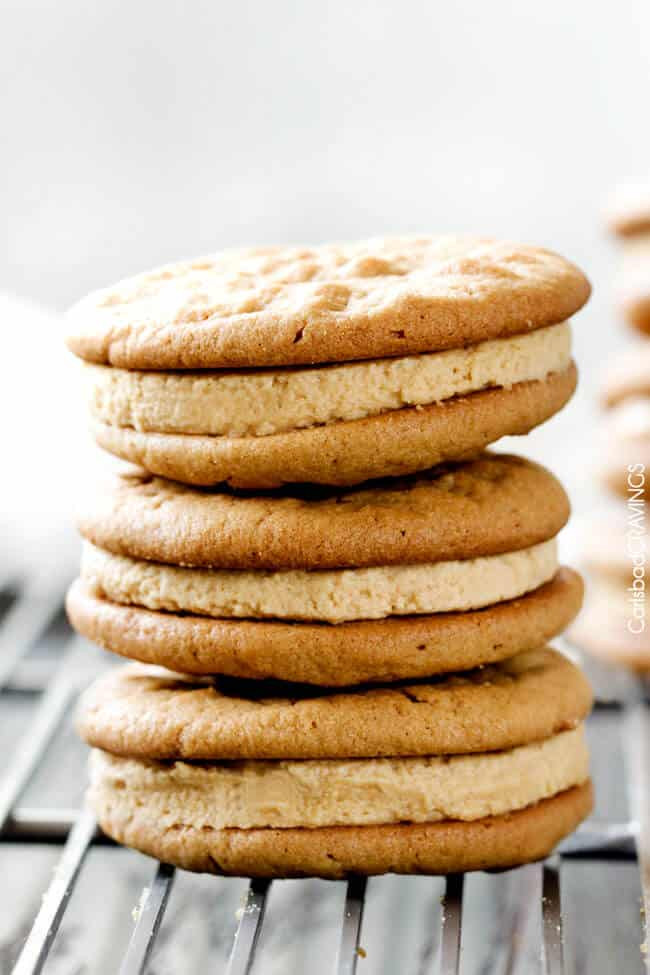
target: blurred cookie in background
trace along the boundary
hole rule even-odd
[[[650,468],[650,346],[641,344],[629,349],[614,362],[605,377],[601,393],[601,400],[607,411],[602,430],[601,446],[598,465],[603,483],[616,494],[627,499],[645,496],[647,473]]]
[[[618,284],[619,301],[626,319],[630,324],[644,334],[650,334],[650,186],[622,186],[614,195],[607,214],[608,229],[620,239],[622,251],[622,260]]]
[[[641,399],[650,404],[650,344],[639,342],[632,347],[628,348],[613,361],[605,375],[601,390],[601,403],[608,408],[613,408],[630,399]]]
[[[570,641],[582,650],[606,661],[639,672],[650,672],[650,633],[646,625],[646,519],[645,506],[650,458],[650,342],[638,340],[614,359],[607,369],[600,390],[600,402],[605,412],[598,433],[596,466],[601,484],[618,498],[610,507],[592,513],[580,532],[581,559],[587,578],[584,607],[567,634]],[[620,189],[613,200],[608,216],[608,227],[621,244],[621,266],[619,272],[619,292],[625,319],[645,335],[650,335],[650,187]]]
[[[589,575],[584,608],[568,632],[569,639],[583,650],[614,664],[618,664],[639,672],[650,672],[650,629],[647,618],[646,570],[647,546],[644,501],[641,499],[617,510],[600,511],[586,523],[583,540],[583,566]]]

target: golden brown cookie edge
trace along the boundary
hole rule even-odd
[[[155,269],[88,296],[68,311],[66,342],[73,353],[89,361],[136,369],[240,368],[348,361],[437,351],[513,335],[566,320],[584,305],[590,294],[590,284],[581,270],[560,255],[544,249],[505,241],[466,237],[468,254],[459,253],[449,260],[449,274],[456,284],[446,296],[438,283],[427,296],[420,285],[385,302],[364,303],[353,313],[349,309],[311,312],[309,305],[281,313],[270,310],[199,318],[188,291],[187,317],[148,314],[142,322],[142,308],[130,322],[117,301],[118,313],[111,318],[116,289],[163,278],[165,270],[183,270],[187,263]],[[508,268],[513,256],[535,270],[526,278]],[[467,286],[461,291],[456,282],[459,273],[467,275]],[[400,241],[407,255],[411,240]],[[282,248],[269,250],[281,258]],[[478,245],[480,254],[471,253]],[[481,248],[492,247],[492,254]]]
[[[440,874],[479,870],[499,870],[542,859],[590,813],[593,805],[592,784],[588,782],[516,812],[471,822],[445,821],[437,823],[303,829],[201,830],[185,827],[158,832],[145,807],[134,817],[121,815],[118,804],[94,808],[102,829],[115,840],[156,858],[188,870],[234,876],[287,877],[315,876],[337,880],[350,874],[377,875],[387,873],[416,874]]]
[[[236,439],[166,434],[147,434],[93,422],[94,437],[102,448],[159,476],[184,483],[208,486],[227,483],[236,488],[274,488],[290,482],[350,486],[377,478],[409,475],[447,461],[471,457],[503,436],[525,434],[558,412],[570,400],[577,383],[577,369],[573,362],[568,369],[540,380],[517,383],[508,389],[496,387],[427,407],[400,409],[372,417],[264,437]]]
[[[527,548],[554,537],[565,526],[570,511],[568,498],[560,482],[542,466],[513,455],[485,454],[472,461],[446,466],[419,479],[370,483],[355,491],[333,494],[331,501],[314,492],[305,496],[235,496],[222,492],[197,491],[147,474],[116,477],[106,491],[93,493],[78,521],[81,534],[95,545],[116,555],[176,565],[234,569],[335,569],[470,559]],[[437,487],[452,478],[453,489]]]
[[[82,695],[77,716],[77,730],[88,744],[120,756],[158,760],[317,759],[462,754],[501,750],[544,739],[580,724],[592,707],[592,691],[583,673],[566,657],[549,647],[523,653],[494,666],[494,673],[484,668],[439,679],[345,688],[328,693],[314,687],[224,679],[215,682],[169,674],[136,663],[119,668],[96,680]]]
[[[203,617],[158,612],[113,603],[93,594],[83,580],[77,579],[68,592],[67,608],[70,621],[78,632],[106,649],[131,659],[198,676],[219,673],[242,678],[273,679],[327,686],[343,686],[360,683],[394,681],[471,668],[505,659],[519,652],[543,645],[566,627],[580,610],[584,586],[578,573],[563,567],[550,582],[522,597],[478,611],[349,623],[336,625],[235,620],[214,620]]]

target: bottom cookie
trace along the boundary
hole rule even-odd
[[[125,657],[188,674],[224,674],[236,677],[262,679],[269,678],[326,686],[337,686],[418,678],[495,663],[530,648],[542,646],[570,623],[581,606],[583,587],[579,575],[568,568],[561,568],[552,580],[521,597],[480,610],[343,623],[336,625],[263,620],[215,619],[188,614],[155,611],[115,603],[93,593],[83,580],[76,580],[67,596],[67,611],[74,628],[90,640]]]
[[[207,486],[226,483],[239,488],[269,488],[289,484],[355,485],[377,478],[405,475],[428,469],[447,460],[470,457],[506,435],[524,435],[559,411],[572,396],[578,379],[574,363],[565,369],[548,375],[543,379],[517,382],[508,388],[492,387],[423,407],[406,407],[355,420],[335,422],[268,435],[236,437],[147,432],[94,420],[92,427],[96,441],[102,448],[155,474],[184,483]]]
[[[337,880],[350,874],[375,875],[387,873],[414,874],[442,874],[465,871],[506,869],[543,858],[591,812],[593,799],[590,781],[519,811],[469,822],[446,820],[434,823],[304,828],[215,829],[187,827],[159,829],[144,805],[135,813],[120,808],[119,798],[95,810],[102,830],[117,841],[166,862],[188,870],[225,875],[285,878],[311,876]]]

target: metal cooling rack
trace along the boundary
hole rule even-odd
[[[254,972],[414,973],[509,975],[538,971],[551,975],[637,971],[650,973],[650,962],[644,948],[650,893],[649,717],[644,686],[617,675],[595,675],[599,701],[589,727],[595,746],[597,795],[602,785],[617,815],[592,821],[564,843],[550,860],[499,875],[453,875],[446,878],[354,878],[335,884],[316,881],[249,881],[237,916],[232,908],[243,881],[195,877],[116,847],[98,831],[94,819],[80,804],[85,772],[69,768],[71,741],[52,758],[53,744],[66,726],[79,690],[109,659],[70,633],[63,615],[64,579],[38,578],[19,581],[0,591],[0,717],[18,703],[23,720],[19,732],[10,729],[0,787],[0,859],[17,850],[14,865],[28,849],[63,847],[45,893],[0,941],[0,974],[29,975],[50,969],[68,975],[116,971],[126,975],[207,970],[237,975]],[[101,963],[94,958],[93,919],[108,912],[108,881],[127,864],[135,864],[140,896],[125,918],[123,901],[135,891],[132,871],[127,893],[118,897],[117,935],[107,940],[124,943],[119,956]],[[40,774],[73,781],[79,800],[75,808],[26,800]],[[190,923],[188,911],[200,903],[207,906],[190,941],[206,936],[206,953],[200,965],[193,963],[187,939],[172,962],[169,948]],[[0,915],[10,915],[28,878],[29,868],[0,868],[5,900],[0,895]],[[91,886],[95,913],[88,921],[86,899],[74,893],[90,869],[88,860],[106,846],[99,876]],[[67,934],[68,947],[59,945],[71,915],[85,910],[86,920]],[[198,893],[193,886],[170,919],[179,886],[191,882],[202,884]],[[266,907],[278,889],[284,914],[273,919]],[[81,956],[70,956],[70,943],[81,932],[86,939]],[[283,951],[296,944],[302,953],[288,962]],[[320,904],[332,906],[327,920],[319,915]],[[621,793],[625,788],[629,797],[627,817]]]

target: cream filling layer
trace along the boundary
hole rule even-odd
[[[106,424],[149,432],[225,436],[229,437],[262,436],[344,420],[354,420],[405,407],[429,405],[456,396],[492,387],[509,387],[518,382],[543,379],[551,373],[565,370],[570,365],[571,341],[569,324],[564,322],[510,338],[488,341],[467,347],[429,354],[318,367],[230,372],[142,372],[90,364],[83,365],[91,411],[96,418]]]
[[[111,554],[86,542],[83,549],[81,575],[93,591],[118,603],[142,606],[149,609],[194,613],[213,617],[266,618],[325,621],[335,623],[353,620],[384,618],[388,616],[460,611],[476,609],[518,597],[550,580],[558,569],[556,539],[514,552],[458,561],[339,570],[239,571],[180,567],[148,562]]]
[[[470,821],[519,810],[586,781],[589,775],[589,758],[582,725],[542,741],[495,753],[446,757],[341,760],[253,761],[193,765],[187,762],[161,763],[115,757],[95,749],[91,758],[91,803],[99,810],[116,803],[137,809],[144,805],[156,829],[190,826],[196,829],[317,827],[453,820]]]

